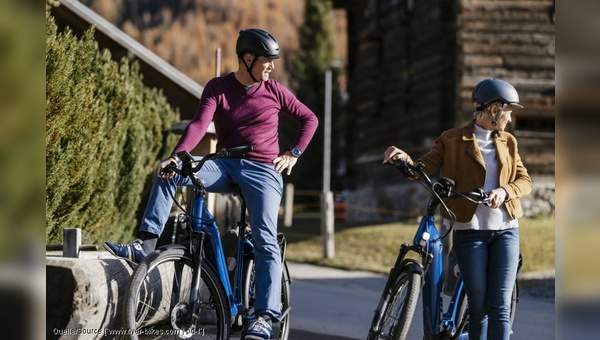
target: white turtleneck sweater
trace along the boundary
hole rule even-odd
[[[518,220],[510,218],[503,204],[499,207],[495,209],[479,203],[471,221],[467,223],[456,222],[454,226],[455,230],[502,230],[518,227]],[[486,175],[483,190],[488,192],[499,187],[499,174],[496,147],[495,146],[492,131],[487,130],[475,124],[474,129],[476,140],[486,166]],[[443,221],[447,223],[450,221]]]

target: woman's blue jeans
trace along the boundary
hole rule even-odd
[[[469,307],[469,340],[492,340],[501,339],[506,340],[510,338],[510,311],[512,292],[516,280],[519,252],[519,239],[518,228],[503,230],[492,231],[484,230],[454,230],[453,245],[461,275],[464,281]]]
[[[255,308],[257,315],[268,313],[277,321],[280,317],[281,283],[281,256],[277,240],[277,223],[283,188],[282,176],[272,166],[242,159],[219,159],[212,161],[207,161],[197,176],[206,182],[206,188],[207,192],[224,193],[233,193],[235,186],[239,187],[246,201],[255,250],[256,290]],[[176,174],[172,180],[165,181],[167,186],[155,176],[148,204],[145,211],[140,229],[160,236],[168,219],[173,201],[167,190],[174,192],[178,186],[192,186],[191,180]]]

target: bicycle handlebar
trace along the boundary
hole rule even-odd
[[[475,203],[481,203],[487,206],[490,206],[490,200],[486,192],[481,189],[480,187],[468,192],[457,192],[452,190],[455,184],[453,180],[443,177],[434,183],[431,180],[424,171],[424,164],[420,162],[415,165],[410,164],[404,160],[394,160],[393,163],[386,163],[395,167],[402,173],[404,177],[418,181],[435,196],[439,198],[464,198]],[[475,197],[476,199],[470,198]]]
[[[181,151],[176,154],[182,163],[181,169],[178,168],[177,164],[171,163],[161,170],[161,173],[167,173],[174,172],[186,176],[191,176],[200,170],[206,161],[221,158],[229,158],[241,156],[248,152],[253,151],[253,145],[248,145],[246,146],[228,148],[222,148],[217,152],[208,154],[198,161],[198,165],[192,166],[195,161],[192,155],[187,151]]]
[[[451,230],[456,220],[456,216],[443,201],[443,198],[464,198],[471,202],[478,204],[482,203],[487,206],[491,205],[490,199],[487,194],[483,189],[479,188],[466,192],[458,192],[453,190],[455,182],[448,178],[442,177],[435,182],[432,181],[424,171],[425,165],[420,162],[415,165],[410,164],[404,160],[395,160],[390,163],[385,163],[391,165],[398,169],[406,177],[415,180],[420,184],[428,191],[433,194],[427,206],[428,214],[433,214],[437,207],[441,204],[450,217],[452,225],[440,239],[445,238]]]

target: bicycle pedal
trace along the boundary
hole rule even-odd
[[[231,328],[233,332],[238,332],[243,330],[244,328],[244,320],[242,316],[240,315],[238,315],[233,317],[233,322],[232,320]]]

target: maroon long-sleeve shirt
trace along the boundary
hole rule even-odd
[[[185,129],[174,151],[192,150],[205,135],[210,122],[214,120],[217,140],[217,149],[249,145],[253,145],[253,151],[246,154],[244,158],[262,163],[271,164],[275,158],[279,156],[278,128],[279,118],[279,112],[284,112],[298,122],[299,126],[295,140],[291,146],[304,151],[315,133],[318,124],[318,120],[312,111],[302,103],[286,88],[275,80],[262,81],[247,89],[236,79],[234,72],[230,74],[210,80],[204,88],[195,116]]]

